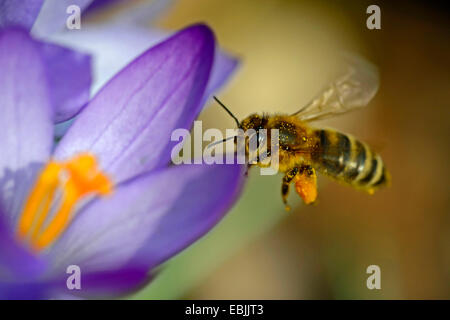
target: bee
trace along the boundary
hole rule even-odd
[[[370,63],[358,56],[345,56],[346,64],[345,70],[325,87],[312,101],[293,114],[252,114],[241,121],[236,118],[226,106],[215,97],[215,99],[235,121],[238,128],[244,131],[252,129],[258,132],[264,128],[269,132],[273,129],[279,129],[278,143],[279,170],[284,173],[281,188],[282,199],[288,211],[290,207],[286,204],[291,183],[295,183],[295,190],[303,200],[305,204],[313,204],[317,198],[317,172],[344,184],[371,194],[390,183],[390,176],[381,157],[365,143],[350,135],[330,129],[311,127],[310,122],[327,118],[354,110],[366,106],[377,92],[379,81],[377,69]],[[257,159],[256,165],[263,167],[268,165]],[[249,162],[248,167],[255,165]]]

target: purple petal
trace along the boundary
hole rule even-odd
[[[239,63],[238,59],[222,51],[217,50],[212,71],[205,94],[203,98],[203,106],[209,98],[218,90],[224,86],[231,77],[238,67]]]
[[[0,300],[34,300],[45,299],[48,292],[47,291],[48,287],[42,283],[30,282],[32,283],[10,282],[0,282]]]
[[[35,281],[46,269],[46,263],[41,259],[37,258],[16,241],[11,229],[4,223],[3,219],[6,215],[0,210],[0,299],[35,299],[42,298],[45,290],[45,286]]]
[[[159,30],[134,25],[119,23],[109,23],[101,25],[85,25],[82,29],[75,32],[67,31],[56,34],[49,38],[50,42],[58,43],[81,51],[90,53],[93,57],[93,65],[94,79],[91,93],[96,94],[100,88],[104,86],[112,77],[125,67],[137,57],[154,45],[167,38],[167,34]]]
[[[82,296],[89,297],[115,297],[132,293],[147,284],[151,279],[147,269],[120,269],[119,270],[107,271],[95,273],[88,273],[83,276],[83,285]]]
[[[45,70],[38,47],[25,31],[14,29],[8,29],[0,32],[0,95],[1,99],[0,106],[0,146],[2,155],[0,159],[0,201],[7,216],[6,223],[13,225],[15,217],[20,209],[23,200],[38,168],[47,161],[51,151],[53,139],[53,126],[52,113],[48,90]]]
[[[94,57],[94,68],[95,80],[91,91],[95,93],[120,70],[150,47],[168,37],[168,32],[154,28],[148,28],[148,23],[160,15],[172,4],[173,0],[157,0],[137,5],[120,13],[113,21],[102,24],[85,24],[78,32],[66,31],[52,35],[49,39],[53,42],[62,44],[80,50],[91,53]],[[222,51],[216,50],[214,65],[207,91],[203,100],[204,103],[212,93],[223,86],[237,66],[238,60]],[[93,2],[84,12],[88,12],[91,8],[95,10],[117,2],[113,0],[97,1]],[[123,50],[124,46],[128,50]]]
[[[75,120],[77,118],[72,118],[72,119],[56,124],[54,128],[54,138],[58,141],[65,135],[68,130]]]
[[[4,212],[0,212],[0,287],[2,286],[1,283],[14,282],[24,283],[35,278],[45,270],[45,264],[43,260],[38,259],[22,246],[15,238],[11,228],[6,225],[3,220],[4,216]]]
[[[14,0],[0,0],[0,28],[11,26],[19,26],[25,28],[26,30],[30,30],[38,15],[42,5],[43,0],[24,0],[20,1]]]
[[[99,10],[104,9],[112,5],[116,5],[117,4],[126,1],[124,0],[94,0],[85,10],[85,11],[83,12],[88,13],[94,12]]]
[[[78,52],[56,45],[48,43],[40,43],[40,48],[46,67],[49,85],[51,89],[50,96],[54,111],[54,120],[58,123],[69,119],[76,115],[89,99],[91,83],[91,59],[89,55]]]
[[[176,0],[153,0],[151,1],[135,1],[124,10],[120,10],[117,15],[114,16],[114,20],[121,23],[125,23],[144,26],[149,24],[153,20],[161,16]],[[88,13],[95,12],[99,9],[107,8],[107,7],[121,2],[130,1],[128,0],[97,0],[92,2],[90,6],[83,13]]]
[[[92,0],[46,0],[43,5],[37,18],[31,30],[34,36],[42,37],[47,36],[55,32],[63,29],[65,25],[67,18],[71,15],[66,12],[68,6],[75,5],[79,6],[82,12],[87,6],[89,6]]]
[[[147,269],[137,268],[123,268],[123,269],[103,271],[104,272],[91,272],[86,273],[81,268],[81,290],[67,290],[67,274],[62,273],[60,279],[44,284],[47,288],[51,287],[53,298],[67,300],[93,298],[117,298],[129,294],[138,290],[147,284],[152,278]]]
[[[120,22],[109,23],[102,25],[85,25],[82,29],[75,33],[69,31],[56,34],[49,39],[53,42],[56,42],[75,49],[90,53],[94,58],[93,64],[94,74],[94,79],[92,90],[94,94],[119,71],[150,47],[168,37],[167,32],[157,29],[120,21]],[[213,68],[206,93],[202,101],[205,103],[208,97],[222,87],[231,76],[238,66],[238,60],[234,57],[220,50],[216,50]],[[127,51],[122,49],[127,47]]]
[[[237,165],[185,165],[172,167],[144,175],[120,185],[111,197],[99,199],[80,212],[64,234],[50,251],[50,255],[54,272],[61,270],[68,264],[76,264],[87,272],[102,271],[120,268],[148,269],[154,267],[188,246],[211,229],[224,215],[236,199],[242,186],[243,176],[242,166]]]
[[[203,25],[196,25],[185,29],[162,43],[150,49],[125,68],[108,83],[79,115],[59,144],[55,152],[56,159],[66,159],[80,152],[90,151],[98,157],[101,168],[111,175],[115,182],[119,182],[150,170],[167,165],[170,159],[170,151],[176,143],[170,140],[172,131],[176,128],[190,128],[201,109],[201,100],[204,94],[212,66],[214,54],[214,37],[210,29]]]

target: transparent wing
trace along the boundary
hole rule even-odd
[[[366,106],[377,92],[379,84],[379,78],[377,69],[374,65],[360,57],[354,55],[344,54],[345,70],[333,81],[314,99],[308,104],[292,115],[297,115],[301,120],[308,121],[319,120]]]

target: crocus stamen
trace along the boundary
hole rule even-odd
[[[103,196],[109,194],[112,190],[113,186],[110,180],[104,173],[99,170],[95,156],[85,153],[77,156],[66,162],[60,162],[50,161],[45,167],[41,173],[27,199],[18,224],[17,233],[21,239],[29,241],[33,249],[40,251],[51,245],[67,227],[70,221],[72,212],[76,204],[86,196],[90,195]],[[54,203],[56,190],[61,189],[61,200],[51,220],[44,225],[51,208]]]

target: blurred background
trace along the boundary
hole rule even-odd
[[[450,21],[445,6],[408,1],[389,2],[353,1],[241,0],[180,0],[174,2],[157,21],[157,26],[169,30],[176,30],[195,22],[204,21],[212,27],[222,48],[240,57],[242,63],[239,71],[219,96],[240,119],[253,112],[294,112],[309,101],[326,83],[335,65],[335,58],[343,51],[357,52],[376,64],[380,71],[380,90],[367,108],[332,120],[315,123],[316,126],[331,127],[354,135],[373,146],[383,157],[392,176],[392,186],[371,196],[319,177],[319,200],[316,206],[304,206],[294,192],[289,199],[294,210],[285,213],[280,196],[281,176],[260,176],[258,170],[251,170],[246,188],[240,200],[220,224],[201,240],[165,264],[154,282],[130,298],[137,299],[430,299],[450,299],[450,228],[448,184],[450,75],[449,44]],[[204,128],[233,128],[233,121],[213,103],[200,115]],[[366,9],[371,3],[381,7],[381,30],[368,30],[366,26]],[[373,264],[381,267],[381,290],[368,290],[366,286],[366,268]]]

